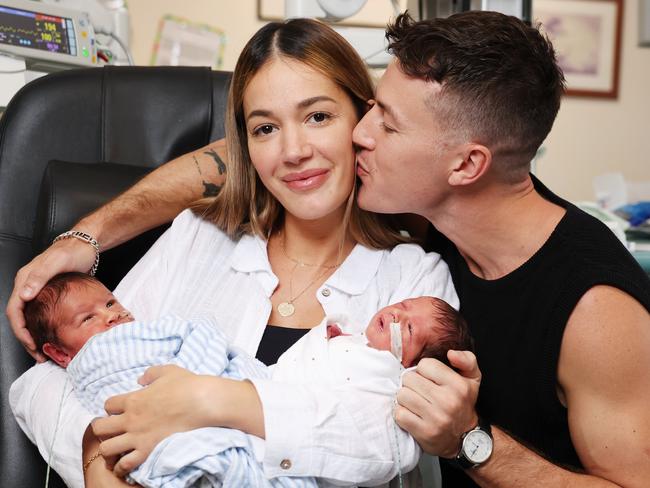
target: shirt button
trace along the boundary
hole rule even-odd
[[[321,294],[325,297],[329,297],[331,294],[331,293],[330,289],[326,288],[324,288],[321,290]]]
[[[287,470],[291,468],[292,466],[292,464],[290,460],[288,459],[283,459],[280,464],[280,466],[283,470]]]

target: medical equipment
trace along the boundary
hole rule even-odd
[[[532,0],[407,0],[407,8],[412,16],[420,20],[441,17],[446,17],[453,14],[469,10],[476,10],[497,11],[508,15],[512,15],[530,23],[531,18]]]
[[[130,39],[130,19],[125,0],[41,0],[41,3],[63,7],[71,10],[87,13],[95,30],[98,55],[105,54],[109,59],[108,63],[117,65],[134,64],[129,51]]]
[[[107,64],[133,64],[128,48],[129,34],[129,19],[124,0],[44,0],[39,2],[30,0],[0,0],[0,110],[5,107],[13,96],[24,84],[50,72],[72,68],[100,66]]]
[[[387,42],[385,38],[385,29],[381,27],[359,27],[333,24],[332,27],[347,40],[354,47],[365,62],[372,67],[385,67],[390,60],[390,55],[386,52]],[[368,0],[285,0],[285,18],[309,17],[318,18],[330,22],[337,22],[358,13]],[[400,12],[399,0],[388,0],[392,4],[394,16]],[[391,19],[386,18],[386,23]]]
[[[87,14],[54,6],[44,5],[29,0],[0,0],[0,53],[24,59],[28,70],[49,71],[72,65],[88,67],[97,65],[98,61],[94,29]]]
[[[408,9],[411,15],[418,20],[449,16],[456,13],[468,10],[491,10],[518,17],[530,23],[532,0],[387,0],[391,3],[394,16],[398,15],[404,8]],[[391,55],[386,51],[387,45],[384,27],[359,27],[335,24],[331,26],[347,40],[357,51],[369,67],[385,67],[390,61]],[[285,18],[310,17],[317,18],[333,23],[346,19],[359,12],[368,0],[285,0]],[[387,17],[386,24],[391,20]]]

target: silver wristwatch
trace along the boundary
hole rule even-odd
[[[475,468],[486,462],[491,456],[493,449],[493,439],[489,423],[484,422],[479,419],[479,424],[473,429],[463,434],[461,438],[461,447],[459,452],[455,459],[457,466],[463,469]]]

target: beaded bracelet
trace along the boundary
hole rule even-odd
[[[80,240],[94,247],[95,251],[95,259],[94,263],[88,272],[89,276],[94,276],[98,268],[100,255],[100,251],[99,244],[97,240],[91,236],[85,233],[80,231],[71,230],[58,235],[53,241],[53,243],[64,239],[71,238],[75,238]]]

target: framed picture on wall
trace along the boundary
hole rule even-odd
[[[617,98],[618,92],[623,0],[534,0],[533,5],[533,18],[535,22],[541,22],[543,31],[549,36],[556,50],[558,61],[564,72],[567,82],[567,95],[613,98]]]

